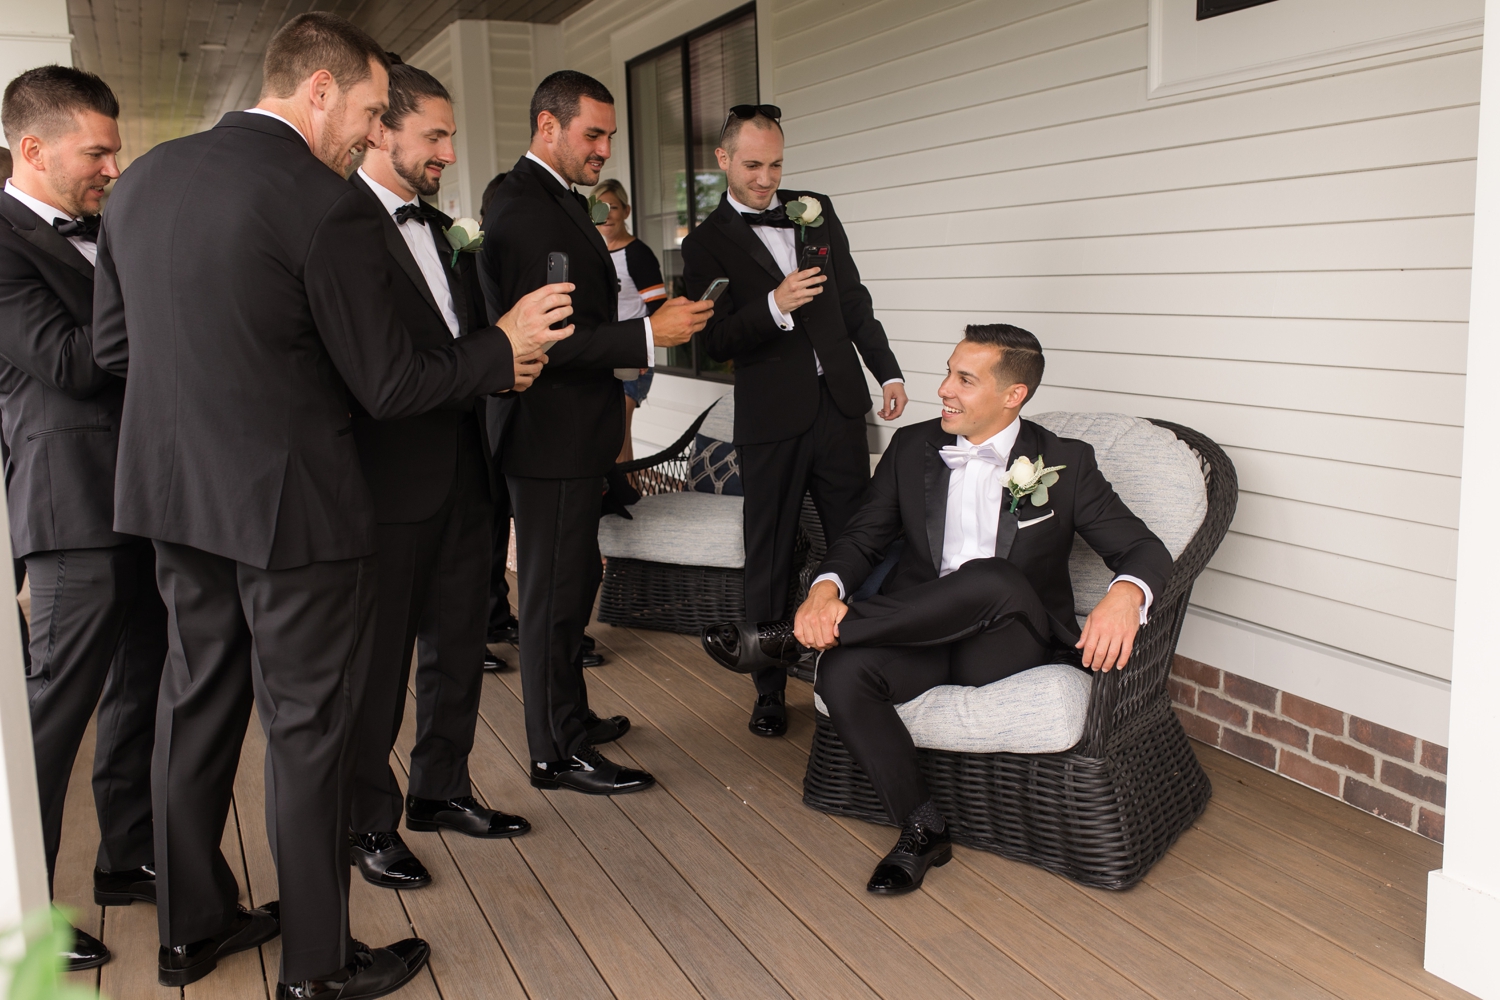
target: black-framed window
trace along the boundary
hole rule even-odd
[[[759,103],[755,9],[752,3],[628,62],[627,67],[634,233],[658,255],[670,294],[683,294],[681,244],[684,237],[716,208],[727,185],[714,157],[720,131],[730,106]],[[696,337],[687,346],[658,350],[657,369],[675,374],[732,381],[732,365],[716,363],[702,352]]]
[[[1197,20],[1202,20],[1241,10],[1271,2],[1273,0],[1197,0]]]

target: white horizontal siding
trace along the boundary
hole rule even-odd
[[[528,113],[530,100],[534,87],[532,60],[532,25],[521,22],[490,21],[489,38],[495,144],[495,163],[499,171],[507,171],[528,149],[530,137]]]

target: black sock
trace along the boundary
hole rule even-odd
[[[926,829],[941,833],[946,827],[946,822],[933,801],[929,799],[916,808],[907,818],[906,825],[916,824]]]

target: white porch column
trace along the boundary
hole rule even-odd
[[[23,916],[48,904],[48,894],[36,780],[16,602],[9,531],[0,532],[0,598],[0,932],[15,927]],[[52,63],[72,66],[71,41],[65,0],[0,0],[0,88],[25,70]],[[0,528],[8,524],[4,493],[0,489]]]
[[[1467,371],[1446,821],[1443,868],[1429,874],[1425,966],[1429,971],[1486,1000],[1500,1000],[1500,849],[1500,773],[1495,768],[1500,734],[1500,651],[1494,626],[1500,619],[1500,0],[1487,0],[1479,137],[1472,286]]]

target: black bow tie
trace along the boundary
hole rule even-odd
[[[445,218],[438,210],[419,200],[416,204],[405,204],[397,208],[394,213],[394,217],[398,226],[410,220],[415,219],[422,222],[439,221]]]
[[[80,238],[88,242],[97,242],[97,235],[100,224],[100,216],[94,215],[84,217],[78,220],[55,220],[53,226],[60,235],[66,238]]]
[[[740,212],[742,217],[750,226],[768,226],[780,228],[794,228],[797,224],[788,218],[784,206],[778,206],[763,212],[758,213]]]

